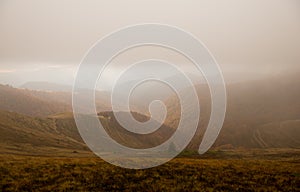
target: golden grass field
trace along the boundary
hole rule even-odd
[[[0,191],[300,191],[300,154],[298,150],[285,152],[272,150],[264,151],[259,150],[257,151],[211,151],[207,154],[201,157],[189,154],[185,154],[161,166],[143,170],[132,170],[120,168],[109,164],[97,157],[90,155],[80,155],[80,152],[70,156],[60,157],[52,157],[24,156],[8,154],[4,154],[0,156],[0,174],[1,180],[0,187]]]

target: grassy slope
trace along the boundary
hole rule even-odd
[[[300,169],[299,164],[300,160],[299,151],[291,151],[288,153],[273,151],[262,152],[258,150],[251,152],[224,152],[218,151],[212,152],[201,159],[197,158],[177,158],[161,166],[144,170],[132,170],[116,167],[105,162],[98,158],[92,157],[60,158],[38,157],[26,157],[6,155],[0,155],[0,190],[3,191],[300,191]]]
[[[68,111],[71,109],[70,106],[64,103],[63,102],[50,100],[45,97],[39,97],[39,95],[43,93],[41,92],[18,89],[8,86],[0,85],[0,109],[3,110],[15,112],[22,114],[33,116],[45,116],[56,113]],[[52,93],[47,93],[48,95]]]
[[[46,154],[54,148],[66,150],[66,149],[73,150],[87,150],[87,148],[78,132],[72,113],[66,113],[48,116],[44,118],[36,117],[32,117],[11,112],[0,111],[0,132],[1,136],[0,141],[0,152],[24,154],[38,154],[42,155]],[[141,148],[158,145],[159,144],[172,134],[173,129],[164,126],[159,130],[148,135],[136,135],[122,128],[121,127],[113,116],[111,112],[107,112],[105,118],[103,115],[100,120],[110,136],[120,143],[132,147]],[[136,113],[135,116],[146,121],[147,117]],[[149,139],[145,143],[145,138]]]
[[[59,148],[64,150],[79,151],[87,149],[78,132],[72,113],[66,113],[54,115],[44,118],[32,117],[10,112],[0,111],[0,131],[1,135],[0,144],[0,152],[9,152],[25,154],[35,154],[33,153],[44,154],[48,151],[53,151],[53,148]],[[299,132],[300,121],[289,120],[283,122],[264,124],[249,132],[231,133],[230,129],[225,135],[221,133],[216,143],[215,148],[225,148],[223,144],[228,143],[232,146],[241,147],[250,139],[257,143],[258,148],[299,148],[300,145]],[[137,135],[129,132],[121,127],[113,116],[111,112],[106,112],[101,115],[100,120],[103,124],[109,135],[120,143],[127,146],[137,148],[145,148],[157,145],[166,140],[170,136],[174,130],[166,126],[151,134],[145,135]],[[200,141],[199,137],[195,137],[189,148],[193,150],[197,148]],[[142,121],[148,120],[146,116],[135,114],[136,118]]]
[[[215,147],[231,148],[230,147],[236,148],[240,147],[251,148],[281,147],[285,148],[289,147],[296,148],[300,148],[300,115],[300,91],[298,75],[291,75],[290,77],[278,78],[272,78],[265,80],[233,84],[227,86],[227,110],[224,125],[216,142]],[[193,149],[197,149],[199,145],[210,116],[210,97],[208,85],[198,85],[196,87],[199,97],[199,101],[201,110],[200,119],[200,124],[196,136],[189,147]],[[178,100],[174,95],[166,101],[169,115],[165,123],[173,128],[176,127],[180,118],[180,106]]]
[[[78,139],[77,140],[62,132],[61,133],[60,129],[66,130],[65,129],[71,126],[68,126],[73,123],[70,121],[66,124],[58,129],[58,122],[56,119],[48,118],[34,118],[29,116],[21,115],[16,113],[0,111],[0,128],[1,138],[0,143],[1,151],[11,151],[27,153],[35,153],[34,147],[47,149],[48,148],[54,148],[77,149],[86,149],[85,145]]]

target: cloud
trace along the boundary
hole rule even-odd
[[[0,73],[12,73],[16,71],[17,70],[12,69],[8,70],[10,69],[0,69]]]
[[[64,68],[68,68],[71,66],[69,65],[49,65],[45,67],[48,68],[52,68],[57,69]]]
[[[15,71],[22,72],[35,72],[51,70],[51,71],[56,70],[56,71],[61,70],[67,70],[74,69],[75,67],[74,65],[68,64],[50,64],[40,63],[37,63],[33,64],[25,64],[26,68],[23,67]]]

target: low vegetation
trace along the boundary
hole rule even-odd
[[[158,167],[144,170],[132,170],[116,167],[101,160],[100,158],[91,156],[87,157],[31,157],[8,155],[1,155],[0,168],[0,191],[300,191],[300,162],[299,153],[286,153],[282,155],[272,152],[265,155],[258,152],[245,153],[235,152],[230,152],[212,151],[202,158],[195,156],[188,158],[184,156],[175,159],[168,163]]]

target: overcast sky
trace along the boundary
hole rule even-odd
[[[190,32],[199,38],[210,50],[220,65],[225,74],[225,80],[229,80],[234,77],[242,79],[274,74],[282,72],[300,70],[300,0],[247,0],[243,1],[237,0],[222,1],[214,0],[201,1],[197,0],[184,1],[170,0],[135,0],[103,1],[51,0],[47,1],[33,0],[24,1],[20,0],[0,0],[0,83],[9,83],[17,86],[28,81],[47,81],[68,84],[72,83],[76,69],[85,53],[94,42],[111,32],[128,25],[140,23],[163,23],[176,26]],[[143,51],[141,55],[150,53]],[[165,57],[161,55],[157,57]]]

